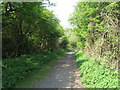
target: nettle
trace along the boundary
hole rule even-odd
[[[83,51],[80,51],[76,52],[78,51],[75,52],[76,60],[77,64],[81,75],[80,74],[81,78],[81,79],[86,88],[118,88],[118,71],[110,70],[110,68],[112,68],[110,65],[108,69],[108,66],[107,68],[102,66],[95,62],[96,61],[92,59],[85,56],[82,52]]]

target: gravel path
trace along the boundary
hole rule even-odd
[[[80,79],[79,75],[80,77],[78,70],[77,71],[77,66],[75,62],[74,55],[73,57],[73,52],[71,52],[73,51],[69,52],[65,55],[63,57],[61,60],[59,60],[54,68],[49,74],[50,75],[46,76],[46,78],[37,83],[36,87],[39,88],[83,88],[83,86],[81,82],[80,83]]]

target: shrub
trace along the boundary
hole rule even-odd
[[[64,53],[64,50],[57,50],[55,51],[54,51],[50,53],[50,52],[42,54],[25,55],[23,55],[20,57],[11,59],[7,59],[3,60],[3,67],[2,71],[3,70],[2,76],[3,86],[2,84],[3,88],[10,88],[14,87],[16,83],[20,80],[24,79],[29,73],[36,69],[40,69],[42,66],[44,64],[48,62],[50,62],[50,60],[54,60],[58,58],[58,57]]]
[[[105,68],[102,66],[98,64],[91,59],[85,56],[82,52],[83,51],[79,51],[77,52],[76,50],[75,55],[77,64],[81,75],[80,74],[82,82],[84,83],[86,88],[118,88],[118,72],[116,71],[111,70],[107,68]]]

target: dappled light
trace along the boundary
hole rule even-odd
[[[82,83],[80,83],[79,77],[80,75],[78,71],[74,60],[73,53],[74,52],[68,52],[67,55],[65,55],[63,59],[59,61],[58,62],[56,67],[55,65],[55,67],[51,73],[43,80],[39,83],[38,84],[36,87],[43,88],[69,88],[67,87],[71,88],[75,87],[80,88],[82,87]]]
[[[12,2],[2,1],[0,7],[1,15],[2,19],[1,21],[2,29],[1,33],[2,38],[1,42],[2,50],[2,63],[0,63],[2,68],[2,89],[6,90],[10,88],[53,88],[67,88],[71,89],[78,88],[103,88],[107,89],[111,88],[115,88],[115,89],[119,88],[118,82],[119,76],[118,72],[120,67],[119,62],[120,55],[119,50],[120,44],[119,40],[120,32],[119,34],[120,26],[120,1],[116,2],[111,0],[108,2],[102,2],[105,0],[99,0],[99,2],[92,0],[86,0],[81,0],[41,0],[38,2]]]

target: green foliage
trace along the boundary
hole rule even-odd
[[[43,3],[44,0],[40,1],[42,2],[3,2],[2,5],[2,24],[3,48],[3,58],[6,58],[17,57],[24,54],[30,54],[36,52],[37,50],[42,51],[47,50],[51,50],[51,51],[57,48],[57,44],[59,40],[59,38],[63,36],[64,34],[63,29],[59,23],[59,21],[53,13],[53,11],[48,10],[44,4]]]
[[[48,62],[50,62],[52,60],[56,60],[59,56],[63,55],[65,51],[62,49],[58,50],[56,50],[52,52],[47,52],[39,54],[27,55],[23,55],[20,57],[12,59],[4,59],[3,62],[3,67],[2,71],[3,69],[2,75],[3,73],[2,77],[3,83],[3,88],[13,88],[16,84],[18,82],[21,80],[22,80],[31,72],[37,69],[39,69]]]
[[[96,64],[95,60],[89,58],[84,55],[82,51],[76,51],[75,54],[77,64],[81,75],[81,79],[84,84],[86,88],[118,88],[118,71],[115,71],[109,69],[113,67],[105,68],[97,63]],[[107,64],[106,66],[108,66]]]
[[[68,39],[69,43],[68,46],[71,48],[75,48],[77,45],[76,46],[77,42],[81,41],[81,38],[80,40],[78,33],[73,31],[71,30],[73,29],[68,28],[65,30],[65,34]]]
[[[59,19],[53,14],[53,11],[51,11],[46,8],[46,6],[48,5],[44,4],[44,0],[39,1],[41,2],[2,2],[1,4],[2,8],[1,12],[2,10],[2,41],[3,47],[2,51],[3,63],[3,88],[10,88],[14,87],[16,83],[26,77],[29,73],[36,69],[41,69],[39,68],[43,66],[42,65],[50,61],[55,59],[60,55],[64,53],[64,50],[58,50],[56,49],[66,48],[67,41],[66,37],[63,41],[61,46],[59,45],[58,47],[59,39],[64,36],[64,32],[62,27],[59,23]]]
[[[119,36],[120,24],[119,26],[120,20],[119,21],[120,15],[120,1],[118,2],[80,2],[82,1],[78,2],[76,6],[75,5],[75,10],[70,19],[69,18],[70,23],[75,27],[73,29],[69,29],[68,32],[73,32],[77,34],[74,36],[78,37],[79,41],[74,40],[74,44],[72,43],[70,44],[79,50],[84,50],[87,55],[95,57],[95,56],[103,58],[105,58],[111,66],[115,65],[117,70],[118,69],[117,64],[118,64],[119,56]],[[71,35],[68,35],[69,39]]]
[[[67,37],[63,36],[61,39],[60,43],[59,41],[59,46],[63,48],[63,49],[67,49],[67,46],[69,42]]]

